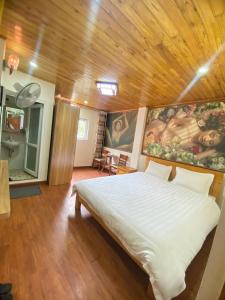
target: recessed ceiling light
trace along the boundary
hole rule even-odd
[[[209,70],[209,66],[205,65],[204,65],[198,69],[197,74],[199,76],[205,75]]]
[[[118,85],[116,82],[104,82],[98,81],[96,82],[97,88],[103,96],[104,95],[109,96],[113,96],[117,95]]]
[[[34,68],[37,68],[38,66],[34,61],[30,61],[30,65]]]
[[[88,101],[85,100],[84,103],[86,106],[88,103]]]

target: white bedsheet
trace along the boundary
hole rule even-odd
[[[87,201],[90,206],[104,221],[117,236],[130,253],[136,257],[142,264],[147,273],[149,274],[155,297],[158,300],[168,300],[180,294],[185,288],[185,272],[188,266],[200,249],[207,235],[217,224],[219,219],[220,211],[216,203],[209,197],[202,195],[196,193],[183,187],[162,180],[149,174],[141,172],[131,174],[112,176],[80,181],[74,187]]]

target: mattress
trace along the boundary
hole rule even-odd
[[[131,174],[111,176],[80,181],[74,185],[74,191],[78,191],[88,204],[119,239],[126,249],[141,263],[148,274],[153,288],[154,295],[157,300],[168,300],[180,294],[185,288],[185,271],[202,246],[209,232],[217,225],[221,211],[211,197],[198,194],[184,187],[168,182],[144,172],[137,172]]]

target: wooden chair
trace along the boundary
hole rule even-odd
[[[118,173],[117,172],[117,167],[120,166],[126,166],[128,160],[128,156],[126,155],[120,154],[119,158],[118,163],[111,163],[109,169],[109,175],[114,174]]]
[[[103,148],[102,155],[100,158],[94,158],[93,161],[92,165],[93,169],[95,167],[97,167],[100,172],[101,167],[102,169],[107,159],[107,157],[109,153],[109,151],[108,150],[104,150]]]
[[[109,169],[112,163],[112,162],[114,155],[111,155],[109,152],[108,154],[105,161],[102,163],[102,171],[107,170],[109,173]]]

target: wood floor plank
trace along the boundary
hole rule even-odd
[[[153,300],[155,297],[147,298],[146,292],[148,281],[148,277],[121,249],[82,206],[81,214],[74,212],[74,197],[71,198],[71,185],[50,187],[43,183],[41,187],[42,195],[11,201],[12,209],[11,218],[0,220],[0,282],[9,281],[13,283],[14,300],[54,300],[58,299],[75,300]],[[187,290],[176,300],[194,300],[201,278],[213,236],[213,233],[187,272]],[[106,174],[99,173],[94,169],[75,169],[73,176],[72,183],[78,180],[100,176],[106,176]]]

